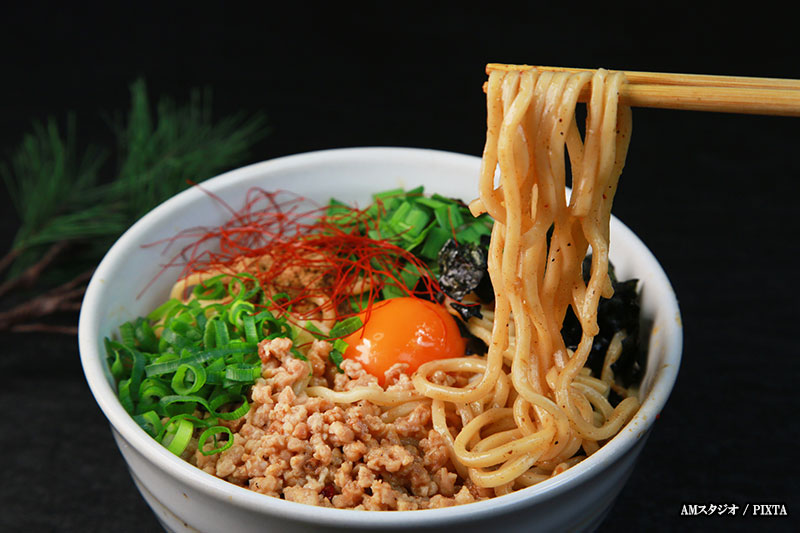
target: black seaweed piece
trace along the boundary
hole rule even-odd
[[[487,259],[487,264],[486,271],[478,285],[474,290],[475,293],[482,302],[489,303],[494,301],[494,291],[490,276],[488,273],[488,252],[491,238],[490,235],[481,235],[480,244]]]
[[[440,275],[439,284],[444,293],[457,301],[461,301],[465,295],[481,290],[479,296],[483,299],[487,282],[491,286],[487,269],[487,248],[480,244],[474,244],[466,243],[460,244],[453,239],[448,239],[439,252],[437,260]],[[493,290],[492,297],[485,301],[493,301]]]
[[[466,322],[468,322],[470,318],[474,317],[479,318],[483,318],[480,305],[476,304],[463,304],[455,302],[450,302],[450,307],[457,311],[460,317]]]
[[[462,320],[457,321],[460,331],[466,342],[466,355],[484,355],[488,349],[484,342],[470,333],[466,326],[466,322],[472,317],[482,318],[479,305],[459,303],[465,295],[473,292],[484,302],[492,302],[494,298],[494,293],[489,274],[487,261],[490,238],[486,235],[481,237],[480,244],[459,244],[454,238],[446,241],[439,253],[437,259],[439,274],[439,286],[442,292],[439,299],[440,303],[445,299],[444,294],[453,300],[449,305],[457,311]]]
[[[483,355],[487,353],[488,349],[487,345],[479,338],[470,332],[464,322],[457,320],[456,322],[460,332],[465,341],[465,355]]]
[[[447,296],[441,291],[431,291],[429,284],[429,280],[420,277],[411,291],[411,295],[418,298],[436,303],[442,304],[445,300]]]
[[[592,369],[594,375],[600,375],[606,352],[614,333],[625,329],[626,335],[620,356],[612,366],[615,375],[625,388],[640,382],[644,372],[646,356],[640,334],[640,305],[637,279],[618,281],[614,272],[613,265],[609,264],[609,273],[614,289],[614,295],[609,299],[601,298],[598,307],[598,319],[599,333],[595,336],[593,346],[587,361],[587,366]],[[571,307],[567,311],[562,329],[562,335],[567,346],[574,350],[580,341],[582,330],[579,322]],[[590,255],[583,262],[584,278],[588,281],[591,259]],[[612,404],[614,399],[618,402],[620,398],[612,398]]]
[[[640,383],[644,373],[646,361],[645,343],[641,335],[640,296],[638,290],[638,279],[619,281],[616,276],[613,264],[609,264],[609,274],[615,294],[609,299],[601,298],[598,307],[598,319],[599,333],[595,337],[587,363],[595,375],[600,375],[608,347],[615,333],[624,329],[626,333],[620,357],[612,366],[615,375],[624,388]],[[453,300],[460,301],[466,294],[473,292],[485,303],[494,301],[494,294],[487,263],[490,236],[484,236],[479,245],[461,244],[452,239],[446,242],[439,254],[438,263],[440,274],[439,285],[443,292]],[[574,350],[580,341],[582,329],[571,307],[566,312],[562,333],[566,346]],[[450,304],[466,322],[472,316],[480,316],[479,308],[452,302]],[[485,343],[468,334],[463,324],[458,320],[463,335],[468,341],[472,353],[485,353]],[[590,275],[591,256],[587,256],[583,263],[583,275],[587,283]],[[613,405],[619,402],[620,398],[612,390],[611,399]],[[549,240],[552,229],[547,234]]]

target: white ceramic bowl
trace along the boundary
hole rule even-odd
[[[682,346],[682,328],[676,298],[664,271],[643,243],[617,219],[612,220],[611,258],[621,278],[635,277],[641,279],[643,312],[652,322],[647,371],[641,389],[642,408],[622,432],[592,456],[559,476],[530,488],[487,501],[443,509],[400,512],[375,512],[319,508],[268,497],[222,481],[177,458],[141,430],[119,403],[105,361],[103,338],[114,334],[119,323],[145,314],[163,301],[174,279],[164,275],[142,293],[164,262],[160,247],[142,247],[190,227],[218,225],[227,220],[230,212],[204,192],[192,188],[163,203],[132,226],[105,255],[87,289],[80,316],[79,345],[85,375],[96,400],[110,422],[114,436],[138,488],[166,529],[174,531],[282,531],[424,530],[447,531],[531,531],[591,530],[600,523],[627,479],[655,419],[667,400],[677,375]],[[241,207],[245,191],[255,186],[270,190],[287,189],[321,203],[332,197],[368,205],[371,193],[399,186],[425,185],[426,191],[469,200],[476,196],[480,159],[472,156],[422,149],[388,148],[354,148],[314,152],[284,157],[235,170],[205,182],[202,187],[236,208]]]

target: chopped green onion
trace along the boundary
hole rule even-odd
[[[159,306],[149,314],[147,315],[146,319],[154,322],[160,320],[166,316],[170,314],[171,311],[182,305],[178,299],[172,298]]]
[[[233,381],[251,382],[261,376],[261,364],[253,365],[247,365],[243,363],[239,363],[237,364],[233,364],[228,366],[225,371],[225,379]]]
[[[480,240],[480,234],[471,226],[464,229],[457,233],[456,237],[456,241],[462,244],[465,243],[478,244]]]
[[[154,438],[162,432],[163,426],[160,418],[156,412],[151,410],[141,414],[132,416],[138,425]]]
[[[315,325],[311,321],[307,321],[304,327],[309,332],[315,337],[319,339],[325,338],[324,333]]]
[[[349,346],[349,344],[343,340],[341,339],[336,339],[333,343],[333,349],[343,353],[346,351]]]
[[[421,196],[416,199],[415,202],[420,205],[423,205],[432,209],[436,209],[447,205],[447,203],[442,201],[427,197]]]
[[[345,337],[363,327],[363,323],[360,317],[356,316],[352,316],[344,319],[338,322],[331,328],[329,336],[331,338],[340,338]]]
[[[118,395],[120,402],[127,412],[132,414],[135,409],[135,403],[131,396],[130,389],[130,379],[124,379],[119,382],[118,387]]]
[[[188,364],[184,363],[177,368],[171,381],[172,389],[180,395],[188,395],[193,394],[200,390],[206,381],[206,372],[203,366],[196,364]],[[191,375],[191,379],[186,378]]]
[[[234,394],[222,394],[211,400],[209,411],[213,412],[217,417],[226,420],[235,420],[242,417],[249,411],[250,405],[247,400],[247,398],[240,394],[238,396]],[[223,412],[217,411],[220,407],[237,402],[242,402],[235,410],[228,412]]]
[[[143,351],[152,352],[157,351],[158,343],[158,339],[153,329],[145,319],[141,318],[137,320],[134,331],[135,338],[139,345]]]
[[[166,328],[162,331],[161,342],[174,347],[181,348],[190,347],[194,344],[192,340],[182,335],[175,329],[170,328]]]
[[[402,201],[397,209],[395,209],[388,221],[389,226],[396,229],[398,222],[405,221],[406,217],[412,209],[412,204],[406,201]]]
[[[215,346],[219,347],[224,346],[230,343],[230,337],[227,325],[221,320],[215,320],[214,323]]]
[[[249,343],[257,343],[259,339],[258,338],[258,332],[255,323],[255,318],[251,315],[246,315],[241,318],[242,329],[244,330],[245,339]]]
[[[416,236],[423,232],[431,218],[429,214],[425,210],[415,207],[414,207],[408,213],[404,222],[408,227],[408,231],[403,235],[408,237],[408,241],[411,237]]]
[[[394,189],[388,190],[372,195],[375,202],[373,205],[381,205],[388,211],[393,211],[401,201],[400,199],[406,192],[401,188]]]
[[[416,199],[421,198],[424,192],[424,186],[417,186],[416,188],[410,189],[405,193],[407,197],[414,199],[416,202]]]
[[[336,367],[339,373],[344,373],[341,367],[341,363],[344,361],[343,353],[337,350],[332,350],[329,354],[329,358]]]
[[[134,327],[132,323],[128,322],[120,326],[119,331],[121,340],[121,344],[128,346],[135,344],[135,338]]]
[[[233,435],[230,429],[224,426],[212,426],[201,433],[198,439],[198,449],[202,454],[207,456],[225,451],[233,445],[234,441]],[[217,435],[221,434],[226,434],[228,438],[224,443],[209,450],[207,450],[205,445],[209,438],[213,438],[216,445],[217,443]]]
[[[167,426],[167,430],[162,443],[169,451],[176,455],[180,456],[189,444],[194,431],[194,426],[192,422],[186,419],[181,419],[174,422],[170,422]]]
[[[260,376],[261,366],[257,350],[258,342],[281,335],[293,338],[297,335],[284,316],[276,317],[265,308],[268,302],[256,278],[246,275],[232,277],[226,275],[213,278],[195,287],[192,292],[196,296],[187,303],[172,298],[145,317],[121,324],[119,341],[105,339],[109,367],[117,385],[120,402],[144,430],[176,454],[182,453],[194,435],[194,431],[217,425],[220,419],[231,420],[243,417],[251,407],[246,398],[249,388]],[[224,298],[228,296],[234,299],[228,303],[206,302],[212,298]]]
[[[398,240],[397,244],[421,257],[434,271],[438,252],[447,239],[455,237],[457,241],[477,243],[482,235],[488,235],[491,231],[491,219],[486,215],[473,217],[467,205],[460,201],[435,194],[429,197],[423,196],[424,188],[418,187],[405,192],[401,189],[393,189],[372,195],[376,202],[366,212],[375,219],[375,228],[365,229],[366,235],[374,239],[389,239]],[[387,298],[402,295],[403,290],[390,289],[384,291],[383,296]],[[379,201],[382,208],[375,207]]]
[[[433,227],[427,239],[420,252],[420,255],[427,260],[435,260],[437,257],[445,242],[452,237],[452,231],[439,227]]]

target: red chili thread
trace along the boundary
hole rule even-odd
[[[310,318],[331,307],[337,320],[357,314],[348,303],[354,285],[361,280],[368,288],[358,297],[368,310],[386,286],[394,286],[407,295],[435,300],[441,291],[425,262],[388,239],[373,239],[365,235],[367,231],[378,229],[378,217],[372,217],[364,210],[336,205],[336,213],[327,213],[327,207],[316,206],[303,197],[284,191],[270,192],[257,187],[247,191],[244,206],[239,210],[234,210],[210,191],[203,191],[231,212],[231,219],[217,228],[198,227],[185,230],[170,238],[152,243],[146,246],[165,245],[164,253],[181,240],[190,239],[165,265],[148,286],[169,269],[182,268],[178,279],[184,279],[192,273],[212,270],[236,274],[241,262],[252,259],[243,272],[255,276],[264,288],[269,287],[276,293],[287,293],[290,297],[273,303],[273,309],[282,312],[290,310],[300,318]],[[421,283],[410,290],[400,276],[401,272],[410,272],[419,276]],[[281,276],[295,271],[306,274],[311,279],[281,280]],[[324,305],[311,304],[310,299],[322,298]],[[378,213],[386,213],[382,202],[378,201]],[[260,267],[256,260],[268,258]]]

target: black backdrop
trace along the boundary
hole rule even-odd
[[[144,76],[151,94],[185,98],[192,87],[212,86],[217,114],[265,112],[273,132],[253,150],[251,161],[323,148],[375,145],[416,146],[480,155],[484,138],[484,65],[492,62],[800,78],[797,35],[786,15],[760,6],[761,16],[720,14],[712,10],[647,7],[607,13],[536,7],[509,13],[509,17],[461,7],[319,8],[309,5],[249,12],[217,4],[172,6],[148,10],[136,3],[116,10],[82,6],[60,11],[28,3],[3,14],[0,96],[0,145],[4,161],[34,120],[76,111],[82,141],[103,140],[109,133],[101,113],[127,108],[131,81]],[[798,364],[795,247],[798,242],[798,118],[773,117],[636,109],[631,150],[615,205],[615,214],[642,237],[662,263],[679,295],[685,329],[684,358],[677,385],[631,478],[601,530],[607,531],[745,529],[787,529],[798,511],[798,461],[793,452],[799,439]],[[0,333],[0,385],[2,471],[0,529],[26,531],[156,531],[157,523],[132,484],[103,417],[83,380],[75,338],[67,335]],[[681,517],[682,504],[739,504],[738,516]],[[18,223],[5,191],[0,196],[1,243],[6,250]],[[741,506],[763,503],[784,503],[790,517],[741,517]]]

